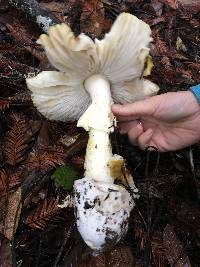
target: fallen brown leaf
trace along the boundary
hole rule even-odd
[[[163,11],[163,6],[164,6],[162,2],[158,0],[151,0],[150,6],[151,6],[154,11],[157,17],[158,16],[159,18],[159,15],[160,17]]]
[[[42,149],[40,148],[48,147],[50,144],[49,128],[49,125],[47,121],[43,121],[38,135],[37,142],[36,147],[37,145],[37,149]]]
[[[65,155],[62,147],[56,147],[48,146],[50,147],[45,147],[45,149],[38,149],[29,155],[28,159],[24,162],[25,166],[27,167],[28,171],[37,171],[39,170],[46,173],[46,172],[55,167],[59,165],[64,165],[65,163]]]
[[[127,246],[118,246],[120,247],[115,247],[115,248],[111,250],[101,254],[97,256],[92,256],[84,260],[81,260],[78,266],[79,267],[106,267],[110,266],[113,267],[130,267],[132,263],[133,259],[131,248]],[[134,266],[138,267],[141,266],[137,264]]]
[[[82,133],[84,134],[80,134],[74,143],[73,143],[68,147],[65,149],[65,156],[66,158],[71,157],[79,152],[83,149],[86,148],[87,143],[88,139],[88,137],[87,133]]]
[[[166,42],[162,39],[158,30],[156,30],[152,32],[153,39],[155,44],[155,51],[156,51],[158,52],[154,54],[166,54],[168,50],[168,48]]]
[[[84,1],[83,9],[82,12],[80,20],[80,25],[81,31],[92,36],[93,38],[98,37],[104,32],[108,30],[109,30],[111,23],[105,16],[105,10],[102,2],[98,0],[92,0],[88,1]]]
[[[168,223],[164,230],[163,235],[163,244],[165,248],[165,251],[166,257],[168,260],[171,266],[179,267],[183,267],[188,266],[186,267],[191,267],[190,261],[183,248],[183,246],[180,241],[177,237],[173,227],[170,225]]]
[[[9,108],[9,102],[6,100],[0,100],[0,111],[2,111],[6,109],[7,108]]]
[[[38,121],[32,122],[22,121],[24,120],[21,121],[16,121],[14,125],[11,129],[7,134],[5,139],[4,150],[4,155],[6,159],[6,162],[11,165],[14,166],[21,162],[25,159],[26,155],[26,152],[29,146],[30,142],[32,142],[34,134],[39,130],[40,124]]]
[[[19,187],[16,191],[9,193],[7,197],[8,197],[7,201],[6,210],[4,221],[0,223],[0,231],[7,239],[12,240],[14,235],[17,228],[20,217],[22,205],[21,200],[21,187]]]
[[[162,2],[174,9],[177,9],[178,7],[178,0],[163,0]]]
[[[63,220],[62,216],[59,216],[62,210],[58,205],[59,204],[58,199],[51,198],[53,199],[46,199],[37,204],[36,208],[29,212],[28,216],[23,221],[25,224],[33,228],[38,229],[44,229],[49,221]]]
[[[52,12],[54,16],[62,22],[65,22],[65,19],[63,14],[67,6],[67,3],[65,2],[58,2],[52,1],[50,2],[42,2],[40,3],[41,7],[46,8]]]
[[[194,13],[198,13],[200,10],[200,1],[198,0],[178,0],[178,4],[182,7],[187,11]]]
[[[13,263],[12,258],[13,258],[12,253],[12,249],[11,245],[10,240],[7,239],[3,237],[1,237],[0,246],[0,267],[13,267]]]
[[[32,24],[31,28],[29,23],[28,25],[25,17],[19,17],[16,11],[11,10],[9,14],[9,12],[5,14],[1,14],[0,18],[0,22],[4,24],[9,30],[13,37],[28,51],[41,61],[47,61],[45,53],[44,53],[39,45],[37,45],[35,41],[37,40],[40,34],[40,32],[34,24]]]

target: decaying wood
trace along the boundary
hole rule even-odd
[[[13,6],[21,10],[30,16],[38,25],[44,32],[47,32],[48,28],[53,25],[59,23],[59,20],[52,15],[47,9],[41,8],[38,2],[34,0],[9,0],[9,3]]]
[[[0,223],[0,231],[7,239],[12,240],[14,235],[17,228],[20,217],[21,210],[22,206],[21,195],[21,187],[19,187],[16,191],[9,193],[7,202],[5,216],[4,220]]]

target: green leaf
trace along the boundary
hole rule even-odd
[[[57,168],[51,177],[54,181],[56,186],[64,188],[66,190],[72,190],[74,182],[78,177],[78,174],[76,170],[71,166],[62,166]]]

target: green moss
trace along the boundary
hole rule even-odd
[[[78,173],[73,167],[68,165],[69,166],[62,166],[57,168],[51,177],[54,181],[56,186],[64,188],[66,190],[72,190],[73,186],[75,180],[78,179]]]

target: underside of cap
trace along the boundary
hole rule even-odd
[[[114,102],[117,103],[123,104],[125,103],[129,103],[144,99],[150,96],[156,95],[159,90],[158,86],[152,82],[146,79],[143,79],[137,78],[127,82],[113,83],[111,86],[111,90],[113,97]]]
[[[84,80],[90,72],[90,71],[95,65],[95,46],[93,41],[89,37],[84,34],[81,34],[77,37],[75,37],[69,26],[63,23],[59,24],[50,27],[47,34],[42,34],[37,42],[44,47],[47,56],[52,65],[59,70],[66,73],[70,76],[75,77],[79,80]]]
[[[81,34],[76,38],[70,28],[65,24],[60,24],[50,27],[48,33],[41,35],[38,41],[44,48],[49,60],[60,72],[43,72],[36,77],[27,79],[27,86],[33,92],[32,96],[34,104],[43,115],[50,119],[66,121],[69,120],[79,119],[90,103],[89,96],[84,88],[84,83],[86,79],[95,74],[100,74],[105,76],[110,81],[113,102],[120,103],[132,102],[156,94],[159,88],[155,84],[140,77],[150,74],[153,64],[145,70],[145,65],[147,61],[149,53],[149,45],[152,40],[150,27],[144,22],[132,15],[127,13],[122,13],[117,18],[112,27],[110,32],[106,34],[104,39],[100,41],[96,39],[94,43],[87,35]]]
[[[149,53],[149,45],[152,40],[150,27],[146,23],[134,16],[127,13],[123,13],[118,16],[112,27],[110,32],[106,34],[104,39],[100,41],[95,39],[96,49],[100,63],[100,68],[103,73],[107,76],[110,81],[114,82],[118,82],[131,80],[135,78],[139,78],[144,68],[145,58]],[[145,50],[147,55],[143,58],[141,58],[141,53],[144,53]]]
[[[89,96],[84,89],[82,84],[71,84],[68,77],[64,73],[53,71],[44,71],[35,77],[26,79],[27,84],[28,88],[32,91],[32,99],[34,104],[40,112],[47,118],[52,120],[67,121],[73,121],[78,119],[85,111],[89,105],[90,101]]]

